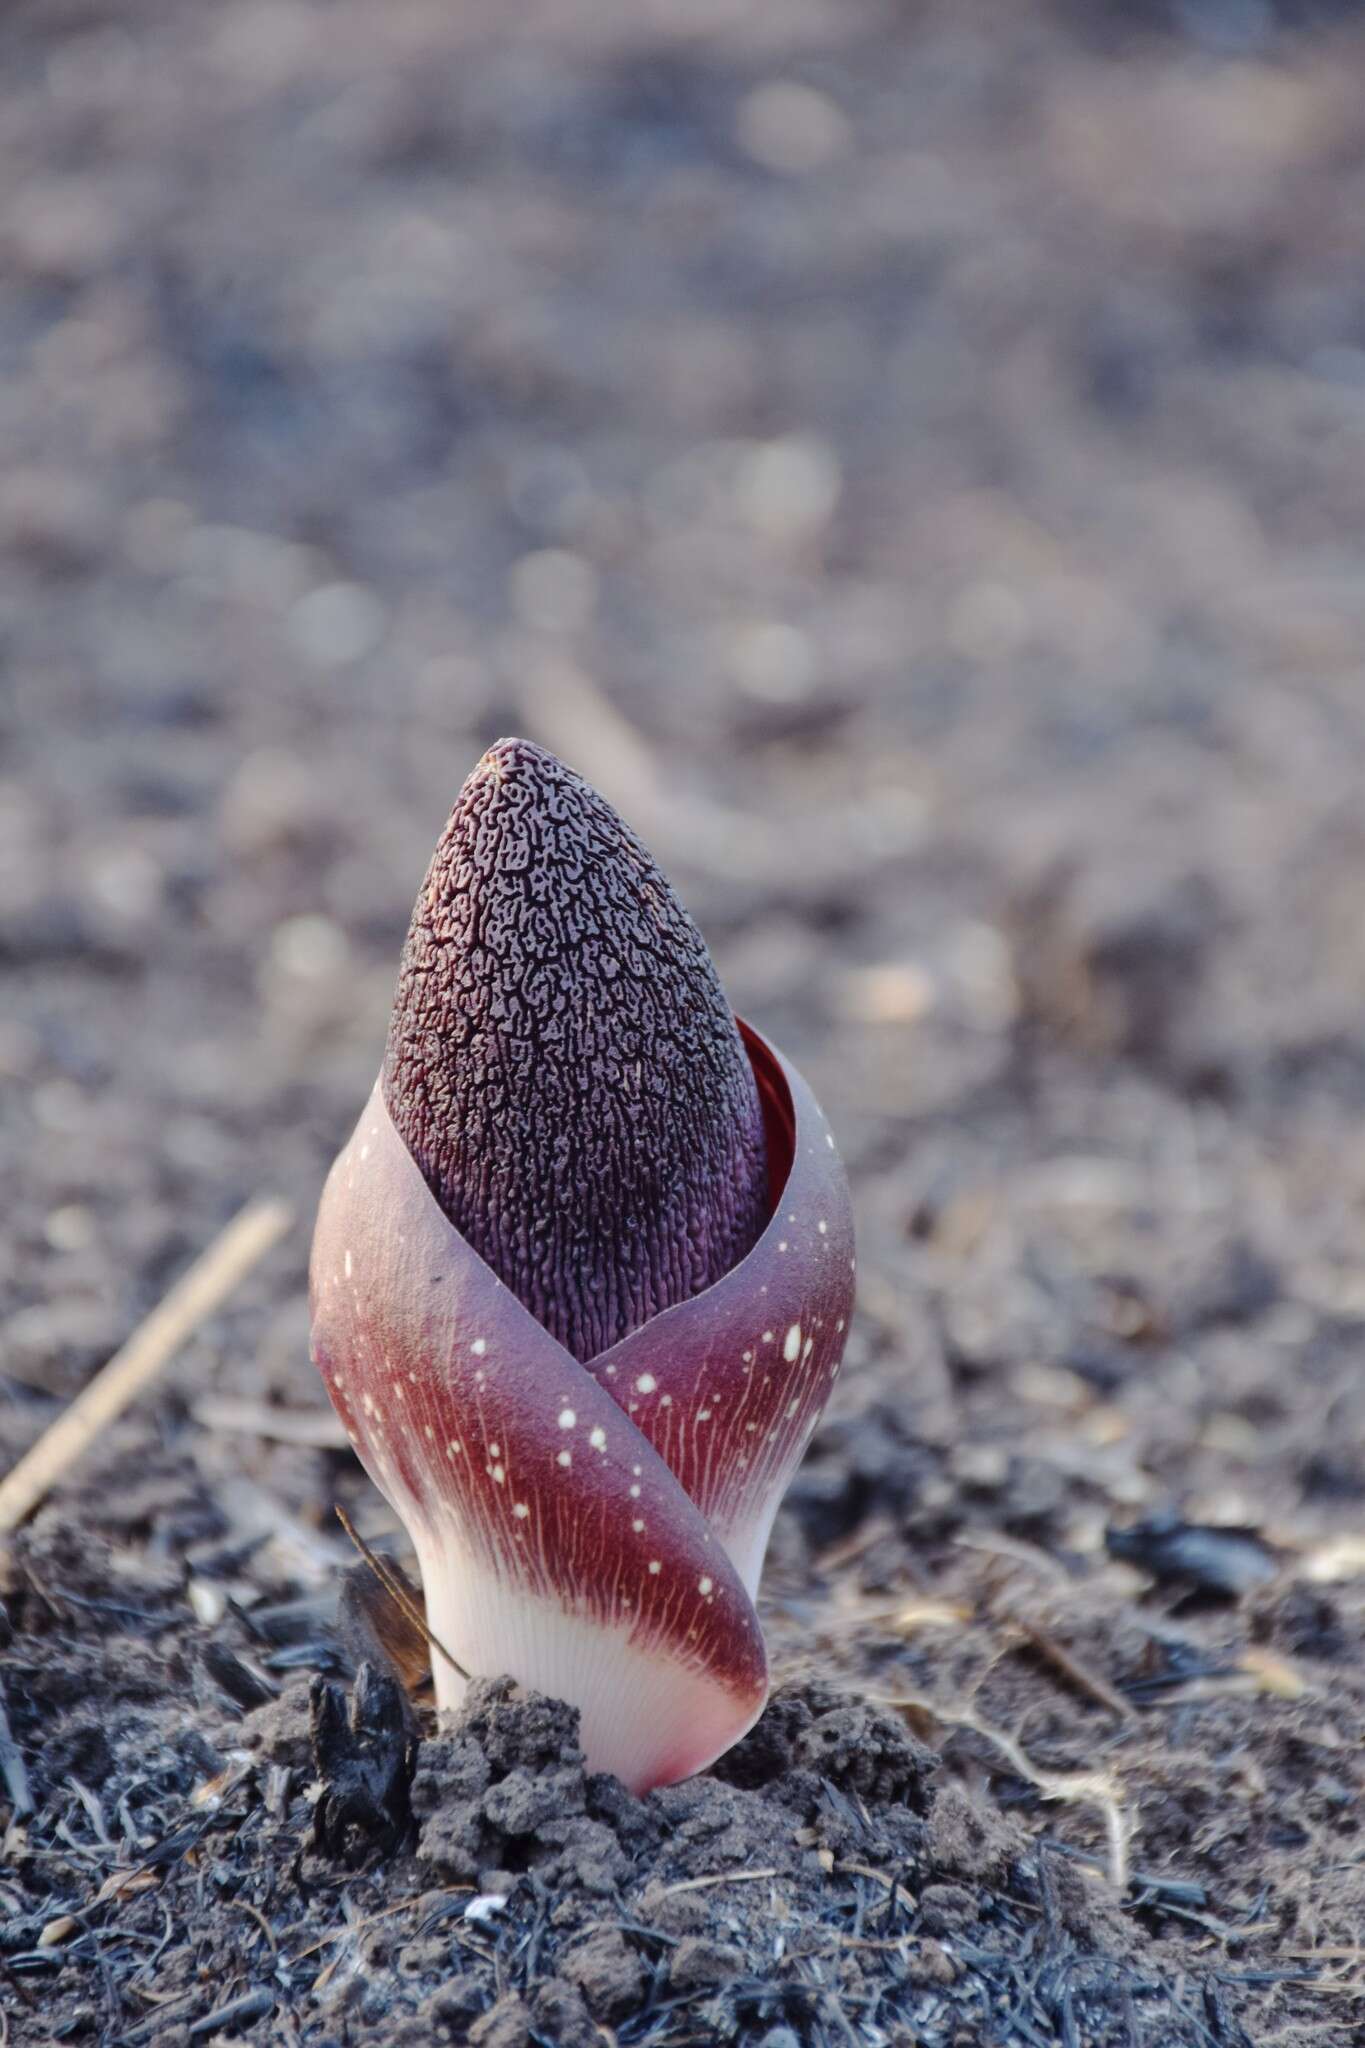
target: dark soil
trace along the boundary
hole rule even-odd
[[[10,2042],[621,2043],[1080,2043],[1349,2048],[1365,2012],[1365,1373],[1365,813],[1365,23],[1346,5],[806,0],[787,8],[410,0],[20,0],[0,26],[0,1299],[0,1463],[22,1454],[248,1196],[277,1189],[298,1204],[297,1229],[45,1505],[3,1560],[0,2005]],[[801,1063],[839,1131],[859,1202],[860,1307],[843,1382],[777,1525],[762,1608],[782,1688],[757,1731],[712,1774],[639,1803],[582,1771],[562,1712],[485,1688],[463,1730],[434,1732],[337,1591],[354,1559],[331,1510],[401,1556],[403,1540],[334,1433],[306,1354],[306,1219],[379,1066],[407,912],[456,790],[482,747],[510,730],[557,749],[621,807],[699,916],[734,1002]]]

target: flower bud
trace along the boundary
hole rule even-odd
[[[597,1355],[652,1317],[712,1285],[753,1246],[768,1201],[762,1122],[754,1076],[704,941],[664,874],[610,805],[560,760],[526,741],[505,738],[486,753],[461,790],[418,897],[402,959],[384,1069],[384,1097],[390,1116],[446,1216],[540,1323],[581,1362]]]
[[[764,1705],[768,1666],[753,1601],[772,1520],[837,1375],[853,1293],[852,1210],[831,1132],[801,1075],[727,1006],[702,941],[656,866],[606,803],[558,761],[521,741],[500,742],[464,787],[413,914],[384,1070],[322,1193],[310,1274],[313,1356],[359,1456],[410,1532],[422,1572],[439,1707],[457,1705],[469,1675],[512,1677],[579,1706],[588,1762],[641,1790],[694,1773],[740,1737]]]

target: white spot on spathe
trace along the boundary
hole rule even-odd
[[[658,1575],[661,1571],[661,1562],[658,1560],[651,1560],[648,1566],[648,1570],[651,1575]]]
[[[828,1132],[825,1133],[826,1143],[829,1149],[834,1149],[834,1140],[832,1134]]]
[[[820,1235],[825,1236],[828,1230],[828,1225],[826,1219],[819,1219],[817,1227]]]
[[[784,1358],[789,1362],[795,1362],[801,1348],[802,1334],[799,1323],[793,1323],[788,1329],[784,1338],[783,1349]]]
[[[565,1406],[558,1415],[558,1425],[561,1429],[568,1430],[575,1428],[577,1419],[575,1411],[571,1408]]]
[[[673,1406],[673,1397],[669,1394],[665,1394],[660,1397],[660,1406],[665,1408]]]
[[[788,1246],[788,1240],[780,1240],[778,1247],[780,1253],[785,1253],[789,1247]]]
[[[424,1433],[425,1437],[430,1440],[434,1438],[434,1428],[429,1424],[425,1426]]]
[[[638,1484],[632,1484],[629,1490],[629,1494],[632,1499],[636,1499],[640,1497],[641,1489]]]
[[[697,1421],[700,1423],[711,1419],[712,1410],[708,1409],[698,1410]]]
[[[762,1342],[766,1344],[774,1341],[774,1332],[771,1330],[767,1330],[762,1333]]]
[[[346,1277],[351,1278],[353,1271],[353,1258],[351,1250],[349,1248],[345,1251],[344,1258],[344,1272]]]
[[[795,1416],[799,1408],[800,1404],[798,1399],[794,1399],[788,1404],[787,1413],[789,1417]]]
[[[496,1460],[501,1456],[500,1447],[496,1442],[492,1442],[489,1447],[491,1457]]]
[[[635,1382],[635,1387],[638,1392],[647,1394],[655,1390],[657,1383],[655,1376],[650,1373],[645,1373],[638,1376]]]
[[[462,1447],[459,1440],[451,1440],[447,1446],[447,1455],[452,1458],[460,1454]]]
[[[486,1341],[482,1336],[472,1341],[470,1348],[471,1352],[476,1356],[482,1356],[485,1354],[487,1347]]]
[[[500,1464],[496,1464],[491,1469],[495,1483],[502,1485],[505,1481],[505,1468]]]
[[[513,1512],[514,1516],[520,1519],[526,1519],[529,1515],[530,1511],[528,1505],[524,1503],[516,1503],[513,1507]]]
[[[564,1468],[570,1468],[572,1463],[572,1458],[571,1453],[567,1450],[562,1450],[557,1455],[557,1463]]]
[[[645,1523],[643,1519],[637,1518],[632,1521],[632,1530],[636,1533],[640,1533],[644,1531]]]
[[[590,1430],[589,1442],[592,1447],[600,1451],[604,1450],[606,1445],[606,1437],[605,1432],[599,1425]]]

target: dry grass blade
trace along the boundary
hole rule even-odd
[[[681,1881],[666,1887],[659,1897],[706,1888],[719,1884],[747,1882],[775,1878],[781,1873],[774,1867],[718,1873]]]
[[[468,1680],[470,1674],[460,1665],[428,1627],[425,1617],[397,1577],[356,1531],[344,1509],[337,1505],[335,1512],[345,1532],[390,1599],[395,1603],[411,1626],[419,1632],[430,1648],[438,1652],[461,1678]]]
[[[945,1706],[923,1695],[896,1695],[867,1695],[874,1703],[914,1715],[924,1715],[946,1726],[967,1728],[997,1749],[1017,1775],[1035,1786],[1045,1799],[1068,1804],[1089,1804],[1099,1809],[1104,1820],[1109,1850],[1109,1877],[1117,1892],[1127,1892],[1129,1880],[1129,1854],[1136,1819],[1124,1799],[1117,1778],[1105,1771],[1056,1773],[1039,1769],[1013,1738],[987,1724],[968,1708]]]
[[[3,1680],[0,1680],[0,1777],[8,1794],[12,1811],[12,1821],[17,1823],[29,1817],[35,1811],[25,1760],[10,1726]]]
[[[835,1867],[840,1871],[858,1875],[882,1885],[890,1893],[893,1902],[909,1912],[915,1911],[916,1902],[912,1895],[892,1876],[860,1862],[841,1859]]]
[[[1089,1696],[1119,1719],[1131,1723],[1139,1718],[1130,1703],[1099,1674],[1093,1671],[1041,1626],[1017,1616],[1014,1625],[1036,1651],[1049,1663],[1077,1690]]]
[[[293,1212],[281,1199],[264,1198],[247,1205],[231,1222],[123,1346],[0,1484],[0,1533],[13,1532],[133,1400],[153,1383],[178,1349],[289,1229]]]

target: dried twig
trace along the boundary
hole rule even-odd
[[[459,1884],[442,1892],[406,1898],[371,1915],[360,1917],[342,1927],[332,1930],[296,1952],[293,1960],[301,1962],[320,1952],[322,1948],[355,1937],[375,1924],[418,1906],[429,1906],[432,1899],[450,1898],[475,1890],[471,1884]]]
[[[239,1213],[130,1338],[0,1484],[0,1534],[16,1529],[88,1448],[155,1379],[194,1330],[210,1315],[289,1228],[293,1211],[278,1198],[266,1198],[251,1203]]]
[[[893,1901],[909,1913],[915,1910],[916,1902],[913,1896],[892,1876],[860,1862],[841,1860],[834,1866],[837,1870],[861,1876],[881,1884],[890,1894]]]
[[[0,1679],[0,1774],[9,1796],[13,1821],[18,1822],[28,1818],[35,1810],[24,1758],[11,1730],[3,1684]]]
[[[1100,1674],[1092,1670],[1041,1626],[1016,1615],[1014,1625],[1036,1651],[1060,1673],[1077,1690],[1089,1696],[1121,1720],[1132,1723],[1139,1718],[1131,1704]]]
[[[430,1648],[438,1652],[462,1680],[468,1680],[470,1675],[454,1658],[429,1628],[424,1615],[398,1577],[358,1534],[343,1508],[337,1504],[335,1512],[347,1535],[386,1593],[398,1607],[409,1624],[420,1633]]]
[[[680,1881],[665,1888],[660,1897],[701,1889],[724,1883],[754,1881],[778,1877],[781,1873],[775,1867],[726,1872]]]

